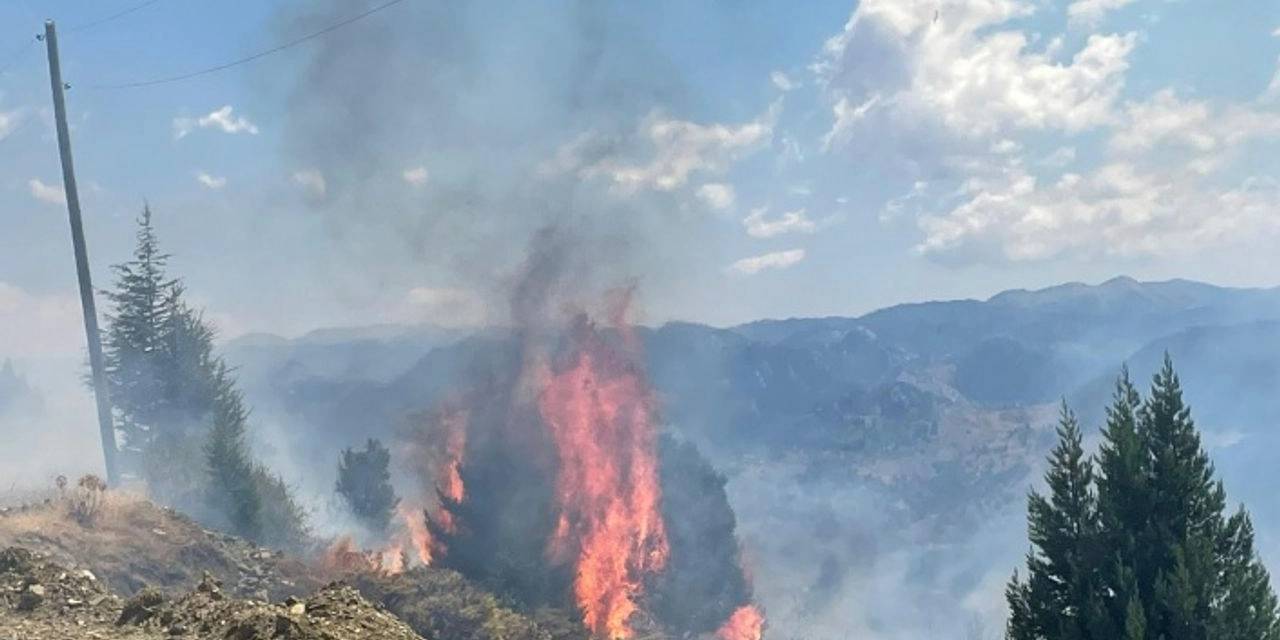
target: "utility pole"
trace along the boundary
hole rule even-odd
[[[66,115],[64,91],[66,87],[61,77],[55,25],[52,20],[46,20],[44,38],[46,44],[58,142],[66,200],[69,216],[84,322],[87,338],[90,364],[108,484],[114,486],[118,484],[117,451],[111,404],[105,375],[102,349],[76,182]]]

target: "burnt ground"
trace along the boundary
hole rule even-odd
[[[226,594],[217,580],[207,573],[191,592],[174,598],[147,587],[128,600],[114,594],[89,570],[71,570],[51,561],[47,556],[16,547],[0,550],[0,638],[30,640],[63,640],[77,638],[112,640],[134,640],[168,638],[230,638],[238,640],[340,640],[355,639],[418,640],[422,638],[395,616],[362,598],[354,588],[340,583],[329,584],[307,599],[290,598],[276,604],[234,598]]]
[[[428,640],[585,640],[585,633],[571,612],[544,610],[523,614],[454,571],[421,566],[397,575],[360,572],[338,574],[305,557],[259,547],[241,539],[206,529],[185,515],[127,494],[106,491],[101,505],[87,522],[75,517],[72,498],[56,497],[27,506],[0,509],[0,640],[201,638],[334,640],[424,638]]]

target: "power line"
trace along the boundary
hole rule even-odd
[[[290,48],[339,29],[403,2],[405,0],[391,0],[324,28],[266,50],[222,64],[175,76],[117,84],[91,85],[89,89],[102,90],[111,90],[144,87],[181,81],[239,66]]]
[[[115,20],[157,3],[162,0],[147,0],[96,20],[68,28],[66,32],[77,32],[89,29]]]

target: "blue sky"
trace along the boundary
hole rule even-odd
[[[1249,286],[1280,284],[1273,247],[1279,235],[1280,5],[1260,0],[1220,3],[1158,0],[879,0],[828,2],[505,3],[408,0],[349,27],[250,65],[178,83],[120,91],[93,87],[178,74],[261,50],[377,4],[335,1],[215,4],[164,0],[92,29],[70,30],[133,4],[128,2],[11,0],[0,5],[0,69],[50,15],[60,26],[77,164],[97,283],[108,283],[107,265],[128,257],[137,210],[149,200],[174,270],[228,336],[259,330],[293,335],[319,326],[396,322],[504,322],[503,293],[533,231],[548,222],[574,228],[582,239],[582,263],[604,285],[637,280],[646,322],[676,318],[727,324],[763,317],[860,313],[896,302],[989,295],[1003,289],[1127,275],[1155,279],[1182,277]],[[79,349],[74,281],[41,46],[32,45],[0,81],[0,355]]]

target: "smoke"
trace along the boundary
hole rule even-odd
[[[640,277],[650,293],[678,283],[693,259],[706,252],[709,215],[694,209],[701,176],[722,173],[736,160],[771,142],[773,111],[761,104],[758,118],[728,128],[712,128],[664,115],[688,113],[697,107],[697,97],[654,39],[661,35],[635,7],[573,0],[531,6],[491,2],[409,2],[316,40],[299,68],[270,67],[269,89],[286,94],[287,116],[273,125],[281,129],[286,161],[324,187],[298,196],[321,217],[337,251],[330,267],[334,289],[349,294],[372,287],[394,291],[425,285],[461,289],[484,300],[493,321],[506,306],[510,274],[517,271],[529,239],[548,226],[573,233],[580,254],[595,253],[593,273],[605,272],[613,282],[627,275]],[[326,1],[283,10],[277,19],[284,36],[296,36],[352,15],[371,2]],[[643,183],[620,187],[625,178]]]

